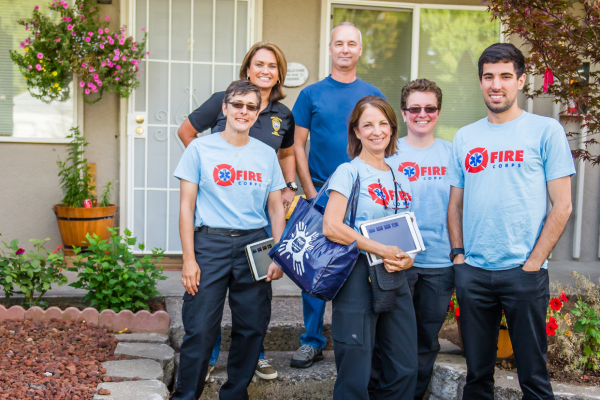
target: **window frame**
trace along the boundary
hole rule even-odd
[[[443,9],[456,10],[487,11],[487,6],[453,5],[424,4],[397,2],[380,1],[358,0],[327,0],[322,2],[321,15],[321,32],[319,64],[319,80],[326,78],[330,72],[330,58],[328,49],[329,45],[329,36],[332,28],[333,10],[334,6],[357,6],[369,9],[398,9],[411,10],[413,14],[412,38],[411,51],[411,80],[417,79],[418,75],[420,34],[420,13],[421,9]],[[503,27],[501,23],[499,42],[505,42]]]

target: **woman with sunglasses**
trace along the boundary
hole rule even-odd
[[[427,251],[418,254],[414,261],[414,266],[406,274],[412,295],[417,320],[419,371],[414,399],[422,399],[430,381],[434,363],[440,349],[438,335],[446,316],[448,305],[454,290],[454,268],[451,259],[455,254],[464,253],[461,249],[455,249],[450,257],[451,251],[447,226],[447,214],[450,190],[450,186],[444,179],[447,164],[451,154],[452,146],[450,142],[434,137],[434,132],[440,113],[442,102],[442,91],[434,82],[424,79],[418,79],[409,83],[402,89],[401,100],[402,116],[407,127],[408,135],[398,140],[398,154],[393,157],[394,164],[399,166],[398,173],[408,177],[411,183],[412,193],[412,207]]]
[[[295,124],[294,119],[290,109],[279,101],[286,97],[282,90],[287,71],[287,63],[284,53],[273,43],[264,40],[253,45],[244,58],[240,70],[239,79],[247,79],[260,88],[262,101],[259,106],[260,110],[256,121],[250,130],[250,136],[261,141],[273,148],[276,153],[286,182],[286,186],[282,193],[282,201],[286,211],[294,199],[298,187],[295,181],[296,175],[294,149],[293,151]],[[178,134],[186,148],[195,138],[198,133],[210,129],[213,134],[221,131],[225,128],[226,118],[221,109],[225,92],[216,92],[187,118],[178,129]],[[278,373],[265,358],[263,348],[256,370],[256,375],[263,379],[270,380],[277,379]],[[220,355],[221,334],[216,341],[208,373],[204,379],[208,380]],[[267,233],[271,235],[270,225],[266,226]]]
[[[358,233],[358,227],[361,222],[379,218],[410,210],[411,196],[410,184],[406,176],[397,172],[398,166],[390,157],[395,153],[398,128],[397,119],[391,106],[380,97],[366,96],[357,103],[351,115],[348,130],[348,152],[353,161],[340,165],[330,179],[328,192],[330,197],[324,213],[323,234],[332,241],[346,245],[356,242],[362,252],[351,274],[333,301],[332,333],[337,370],[338,374],[334,389],[333,399],[389,399],[412,400],[417,379],[416,321],[409,288],[405,278],[405,270],[412,266],[413,262],[409,255],[397,247],[380,244]],[[394,291],[396,302],[392,311],[378,314],[374,312],[368,262],[365,252],[376,254],[384,259],[385,270],[390,273],[398,274],[399,288]],[[346,226],[344,217],[352,187],[357,177],[361,180],[355,227]],[[384,370],[370,398],[368,390],[373,350],[376,343],[381,351],[381,361]]]
[[[280,194],[285,184],[276,155],[269,146],[249,136],[250,127],[256,120],[261,99],[261,90],[248,80],[234,81],[225,92],[222,108],[226,121],[225,129],[220,133],[205,136],[193,141],[185,151],[174,173],[180,181],[180,232],[183,254],[182,283],[186,291],[183,297],[182,316],[185,334],[181,348],[180,367],[174,399],[179,400],[195,400],[201,397],[214,344],[219,334],[225,299],[227,295],[232,315],[232,338],[227,368],[228,380],[220,389],[220,399],[248,399],[247,388],[252,379],[270,319],[272,291],[270,281],[282,278],[283,273],[274,263],[270,264],[266,280],[254,282],[245,252],[245,246],[269,238],[264,228],[267,224],[266,207],[271,220],[274,242],[278,242],[285,226],[285,214]]]

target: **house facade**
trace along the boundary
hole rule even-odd
[[[129,34],[139,39],[147,31],[149,56],[142,64],[141,84],[128,100],[105,94],[101,102],[91,105],[84,104],[79,93],[69,102],[48,107],[31,101],[17,79],[22,79],[6,59],[6,53],[27,36],[16,31],[14,20],[30,15],[35,1],[23,0],[20,9],[11,0],[0,0],[0,123],[0,234],[5,242],[17,238],[24,244],[31,238],[50,238],[49,248],[60,244],[60,235],[51,207],[62,199],[56,164],[57,157],[66,158],[67,126],[78,125],[89,143],[85,158],[97,164],[97,187],[102,188],[109,180],[117,184],[113,201],[119,208],[116,226],[127,227],[148,249],[159,247],[174,255],[181,253],[178,230],[179,182],[171,176],[184,149],[175,132],[184,119],[214,92],[223,90],[239,75],[239,67],[248,48],[257,41],[268,40],[277,44],[300,72],[309,78],[299,86],[285,88],[286,98],[283,102],[291,109],[301,89],[329,75],[330,62],[327,47],[330,29],[341,21],[352,21],[362,30],[364,48],[358,71],[359,77],[380,87],[395,110],[399,113],[400,89],[415,77],[435,80],[444,92],[444,102],[436,136],[451,141],[457,129],[487,115],[477,80],[477,58],[488,44],[504,41],[498,21],[492,21],[479,0],[452,0],[400,2],[393,1],[345,0],[100,0],[101,15],[109,15],[113,31],[125,23]],[[600,188],[600,168],[576,161],[578,174],[573,178],[573,214],[551,260],[597,262],[599,257],[600,213],[598,203]],[[562,108],[550,99],[526,100],[522,95],[519,100],[522,109],[556,119]],[[542,86],[541,77],[529,77],[529,83]],[[568,131],[578,129],[575,122],[563,122]]]

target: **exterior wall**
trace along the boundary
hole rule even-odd
[[[19,239],[20,245],[28,249],[33,247],[27,241],[32,238],[41,239],[50,238],[47,247],[52,250],[62,242],[52,207],[63,198],[58,176],[57,157],[67,158],[67,146],[63,144],[38,144],[1,142],[0,148],[0,233],[4,241]],[[97,164],[97,179],[98,195],[108,181],[112,180],[115,184],[113,203],[119,204],[119,98],[113,94],[105,94],[100,102],[92,105],[85,105],[83,113],[84,117],[79,123],[89,144],[86,149],[86,159]],[[110,30],[116,30],[119,26],[119,14],[120,0],[113,0],[113,5],[99,5],[101,16],[110,15],[111,21]],[[118,215],[114,226],[119,226]]]

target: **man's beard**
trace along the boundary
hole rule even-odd
[[[489,110],[497,114],[503,113],[504,112],[511,108],[517,99],[516,95],[513,99],[509,99],[507,98],[506,102],[504,105],[500,104],[496,105],[489,104],[486,98],[484,98],[484,102]]]

